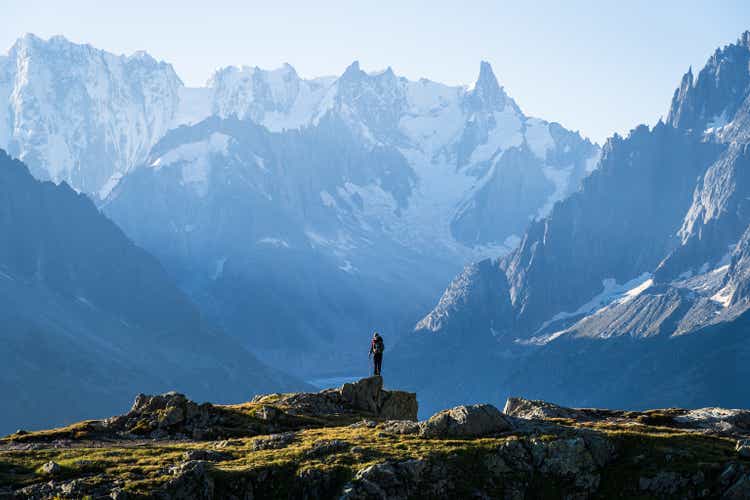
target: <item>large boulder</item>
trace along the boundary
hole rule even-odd
[[[479,404],[468,406],[458,406],[451,409],[441,411],[431,417],[420,425],[420,436],[429,438],[464,437],[479,437],[510,430],[511,425],[498,409],[489,404]]]
[[[530,400],[518,397],[511,397],[507,399],[503,412],[507,415],[518,418],[529,419],[571,418],[575,418],[578,414],[575,410],[539,400]]]
[[[357,414],[370,415],[381,419],[402,420],[417,420],[418,405],[415,393],[387,390],[383,389],[383,379],[379,376],[373,376],[351,383],[347,383],[336,389],[328,389],[315,393],[276,394],[256,397],[252,402],[261,403],[273,401],[274,404],[284,407],[287,412],[291,414],[326,415]]]

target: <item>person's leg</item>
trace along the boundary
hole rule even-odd
[[[375,374],[377,375],[381,375],[382,361],[382,354],[377,354],[375,357]]]

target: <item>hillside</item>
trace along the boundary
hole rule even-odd
[[[149,391],[181,390],[197,398],[217,398],[224,402],[239,401],[258,391],[303,389],[305,384],[265,366],[227,336],[206,324],[196,307],[179,290],[156,259],[130,241],[117,226],[99,212],[86,196],[75,193],[69,186],[34,180],[24,164],[11,158],[0,149],[0,273],[0,350],[4,357],[0,372],[0,391],[10,399],[0,414],[0,432],[9,432],[22,423],[29,428],[45,427],[122,411],[140,386]]]
[[[545,402],[510,398],[501,412],[489,404],[453,408],[417,423],[415,394],[384,390],[379,376],[318,393],[272,394],[233,406],[198,405],[175,393],[158,396],[139,395],[129,413],[101,421],[87,421],[64,428],[30,433],[21,431],[0,440],[0,498],[79,498],[88,494],[95,498],[336,498],[359,499],[408,498],[647,498],[747,498],[750,492],[750,440],[750,411],[709,408],[698,410],[665,409],[640,412],[565,408]]]

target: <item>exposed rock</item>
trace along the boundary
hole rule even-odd
[[[738,440],[736,444],[736,450],[739,456],[745,458],[750,458],[750,439],[746,439],[742,440]]]
[[[384,432],[403,435],[406,434],[416,434],[420,432],[420,425],[416,422],[409,420],[389,420],[380,425]]]
[[[333,454],[342,452],[348,450],[351,446],[348,442],[341,440],[336,439],[332,440],[323,440],[317,441],[313,444],[312,448],[304,454],[308,457],[322,457]]]
[[[53,461],[50,461],[41,466],[41,470],[44,474],[49,475],[55,475],[60,473],[61,468],[59,464]]]
[[[675,472],[667,471],[662,471],[651,477],[641,477],[639,480],[639,488],[646,492],[658,495],[672,495],[689,483],[688,480]]]
[[[420,424],[420,435],[427,438],[438,437],[477,437],[510,430],[512,426],[494,406],[487,404],[479,404],[468,406],[460,406],[439,412],[426,421]]]
[[[300,393],[277,395],[255,398],[253,402],[260,403],[271,401],[285,408],[288,413],[292,415],[304,414],[311,415],[335,415],[357,413],[362,413],[385,419],[417,420],[418,406],[416,394],[407,392],[383,390],[383,377],[375,376],[362,379],[356,382],[348,383],[337,389],[329,389],[316,393]]]
[[[184,461],[200,461],[217,462],[231,460],[234,458],[231,454],[205,449],[198,449],[194,450],[188,450],[183,455]]]
[[[574,410],[543,401],[535,400],[529,400],[518,397],[511,397],[507,399],[503,412],[507,415],[519,418],[530,419],[567,418],[575,418],[577,414]]]
[[[214,498],[214,491],[215,487],[213,478],[208,474],[206,462],[202,461],[187,461],[171,469],[172,474],[176,476],[165,484],[162,490],[165,498],[185,500],[198,499],[210,499]]]
[[[690,410],[682,416],[675,417],[675,421],[686,425],[692,427],[709,430],[720,433],[734,434],[741,433],[750,433],[750,411],[746,410],[718,408],[712,407]]]
[[[355,479],[344,488],[344,493],[341,498],[348,500],[383,499],[404,499],[408,498],[421,489],[419,483],[427,465],[424,460],[410,460],[402,462],[390,462],[371,465],[357,472]],[[427,493],[424,489],[421,493]]]
[[[349,427],[354,428],[373,428],[377,426],[377,422],[373,420],[367,420],[365,419],[360,421],[349,425]]]
[[[213,434],[213,426],[219,424],[222,419],[222,414],[212,405],[208,403],[200,405],[188,399],[183,395],[175,392],[170,392],[160,395],[150,395],[138,394],[131,409],[127,414],[110,418],[103,422],[104,428],[122,433],[137,435],[148,435],[154,439],[158,439],[177,435],[190,436],[196,439],[206,439]]]
[[[271,406],[264,405],[257,411],[256,416],[262,420],[269,421],[275,421],[284,413],[276,407]]]
[[[280,449],[287,446],[293,442],[296,436],[295,432],[285,432],[287,433],[273,434],[269,436],[255,439],[252,443],[252,448],[254,451],[270,449]]]
[[[378,413],[380,408],[382,387],[383,383],[382,377],[378,376],[375,376],[362,379],[354,383],[345,383],[339,390],[343,399],[355,408],[359,408],[372,413]]]

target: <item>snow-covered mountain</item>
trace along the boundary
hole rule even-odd
[[[26,161],[36,177],[67,183],[90,196],[140,245],[159,257],[184,289],[230,331],[258,349],[267,348],[287,366],[291,357],[312,349],[326,356],[336,344],[353,353],[356,349],[351,332],[384,327],[394,332],[423,315],[446,281],[468,261],[512,250],[529,221],[548,215],[555,203],[570,195],[597,165],[599,147],[561,125],[526,116],[497,80],[488,62],[481,63],[476,83],[469,88],[400,77],[391,69],[366,73],[355,61],[340,76],[304,79],[289,65],[271,71],[247,67],[229,67],[217,71],[203,88],[186,88],[169,65],[145,55],[117,56],[58,37],[45,41],[28,34],[17,42],[0,62],[0,102],[8,101],[7,114],[0,122],[0,145]],[[250,290],[273,290],[249,302],[241,299]],[[300,276],[306,276],[315,286],[300,286]]]
[[[193,125],[210,116],[250,120],[273,132],[314,127],[329,114],[345,121],[367,147],[391,146],[403,154],[416,176],[409,198],[409,211],[390,218],[390,207],[381,214],[382,222],[416,245],[435,238],[433,228],[438,227],[443,244],[511,246],[529,219],[547,214],[555,202],[567,196],[596,164],[599,148],[556,124],[526,117],[497,81],[488,63],[482,63],[478,80],[472,88],[449,86],[423,79],[415,82],[396,76],[392,70],[366,74],[355,61],[340,77],[302,79],[289,64],[272,71],[246,67],[227,67],[216,72],[204,88],[185,88],[171,66],[140,52],[130,56],[116,56],[89,46],[72,43],[59,36],[46,41],[26,34],[0,60],[0,101],[9,103],[0,119],[0,145],[26,162],[37,177],[70,184],[75,189],[103,199],[126,173],[145,161],[152,147],[170,130],[182,125]],[[348,195],[332,192],[320,195],[335,204]]]
[[[550,398],[575,406],[647,406],[654,401],[675,406],[738,405],[750,396],[750,389],[742,381],[750,375],[745,358],[750,350],[746,328],[750,314],[748,259],[750,221],[750,32],[744,33],[736,43],[718,49],[695,78],[689,70],[674,95],[666,123],[635,128],[626,138],[615,136],[605,144],[598,169],[583,181],[581,190],[555,206],[549,216],[530,223],[518,247],[504,257],[468,268],[446,291],[435,309],[419,322],[400,352],[400,380],[429,393],[427,405],[448,403],[460,395],[481,400],[519,393],[536,398]],[[435,359],[450,359],[450,380],[431,381]],[[477,379],[476,373],[495,375],[491,387]],[[429,365],[418,362],[428,352]]]
[[[357,365],[359,336],[377,328],[398,332],[426,311],[445,282],[466,262],[489,253],[508,252],[528,221],[548,212],[556,200],[567,196],[594,167],[599,148],[561,126],[525,116],[499,85],[488,64],[482,63],[476,85],[470,89],[396,77],[391,69],[368,75],[355,62],[337,79],[302,81],[289,66],[276,71],[228,68],[217,73],[199,108],[212,115],[198,123],[170,131],[152,150],[144,165],[126,176],[103,204],[103,210],[137,242],[161,258],[193,296],[228,330],[246,339],[266,359],[296,371],[319,368],[335,351],[340,369]]]
[[[97,196],[105,196],[123,175],[144,159],[152,147],[173,124],[180,102],[181,82],[170,65],[155,60],[143,51],[129,56],[117,56],[87,45],[73,44],[61,36],[45,40],[27,34],[16,42],[5,57],[0,58],[0,146],[24,161],[36,177],[60,182],[64,181],[76,189]]]

